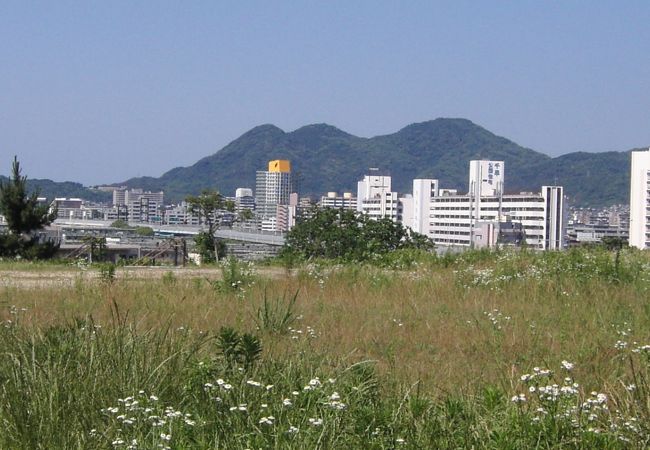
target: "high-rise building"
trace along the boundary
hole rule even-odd
[[[127,191],[126,202],[128,209],[128,216],[130,221],[149,222],[161,222],[161,209],[164,203],[164,194],[162,191],[158,192],[152,192],[139,190],[135,190]]]
[[[121,206],[126,205],[126,196],[127,188],[117,188],[112,191],[113,201],[113,206]]]
[[[631,155],[630,209],[629,240],[629,245],[642,249],[650,248],[650,149],[643,151],[633,151]]]
[[[408,217],[404,212],[404,224],[412,229],[416,232],[421,234],[428,235],[430,230],[429,210],[432,197],[439,196],[439,184],[438,180],[432,179],[413,179],[413,200],[412,217]]]
[[[280,205],[288,205],[293,188],[292,183],[290,160],[273,160],[268,163],[268,171],[257,171],[256,176],[256,184],[255,195],[256,211],[259,218],[263,220],[277,217],[277,207]]]

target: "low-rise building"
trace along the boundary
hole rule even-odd
[[[353,194],[349,192],[345,192],[340,196],[335,192],[328,192],[326,195],[321,197],[319,203],[318,201],[318,206],[324,208],[331,208],[340,209],[357,210],[357,198]]]
[[[614,226],[606,224],[575,224],[567,226],[567,242],[569,246],[575,246],[587,244],[595,244],[600,243],[607,238],[615,238],[620,239],[623,241],[628,241],[629,237],[629,230],[618,226]]]

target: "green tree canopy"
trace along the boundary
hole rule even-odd
[[[429,239],[416,233],[411,233],[402,225],[387,218],[376,220],[349,210],[340,210],[329,208],[314,208],[308,218],[297,224],[287,235],[283,253],[306,259],[315,258],[340,259],[352,261],[360,261],[372,259],[394,250],[410,248],[430,249],[434,246]]]
[[[129,226],[128,222],[122,219],[118,219],[111,223],[110,227],[115,228],[125,229],[129,228]]]

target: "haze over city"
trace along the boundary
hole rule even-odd
[[[0,173],[9,174],[12,155],[18,155],[29,177],[77,181],[89,184],[116,182],[138,175],[157,176],[176,166],[189,165],[213,153],[254,126],[270,122],[288,131],[310,123],[325,122],[364,137],[390,133],[408,124],[440,117],[463,117],[524,146],[553,156],[574,151],[626,150],[650,143],[650,3],[636,2],[491,3],[457,2],[364,2],[297,5],[286,2],[251,2],[246,4],[130,2],[93,3],[3,3],[0,18],[3,99],[0,103]]]

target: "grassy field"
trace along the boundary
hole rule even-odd
[[[580,250],[562,253],[473,253],[441,258],[408,253],[393,254],[374,265],[338,265],[314,263],[289,269],[226,264],[221,275],[214,271],[156,271],[154,276],[123,270],[77,269],[37,266],[36,273],[65,273],[68,283],[5,283],[0,296],[2,311],[0,371],[0,448],[235,448],[648,448],[650,439],[650,254],[625,250],[618,255],[601,250]],[[30,266],[0,263],[0,273],[31,272]]]

